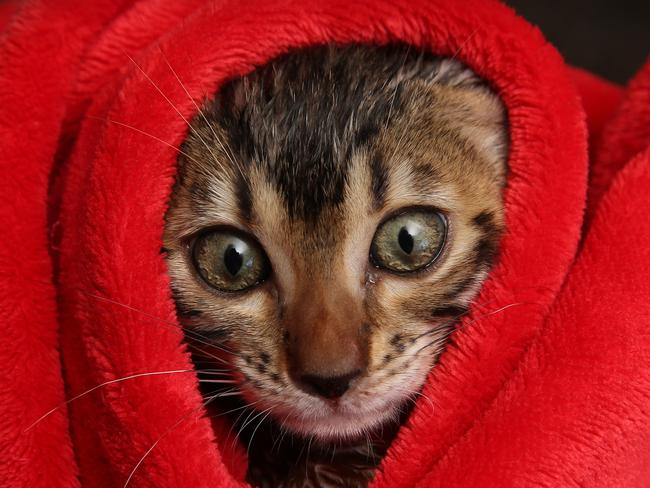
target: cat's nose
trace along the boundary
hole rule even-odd
[[[332,377],[326,377],[314,375],[301,375],[300,380],[302,389],[308,393],[312,394],[316,394],[327,399],[337,399],[344,395],[349,388],[352,380],[361,374],[361,370],[356,370],[349,373]]]

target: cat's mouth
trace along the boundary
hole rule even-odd
[[[287,385],[281,393],[273,394],[243,383],[241,389],[244,399],[260,412],[266,412],[281,426],[298,435],[326,442],[340,442],[355,441],[403,420],[403,413],[410,408],[427,375],[417,371],[412,371],[408,378],[397,383],[387,383],[373,382],[371,378],[366,378],[344,395],[334,400],[308,394],[291,385]]]
[[[384,425],[398,420],[401,403],[386,404],[385,408],[363,409],[353,409],[348,406],[342,406],[340,401],[335,405],[331,405],[308,414],[300,412],[285,412],[278,411],[283,425],[295,432],[304,436],[312,436],[323,441],[354,441],[362,438],[366,435],[379,429]]]

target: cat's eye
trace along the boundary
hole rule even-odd
[[[221,229],[208,232],[201,235],[195,241],[192,252],[195,267],[203,280],[211,286],[222,291],[241,291],[252,287],[264,281],[268,276],[270,269],[269,261],[260,244],[250,236],[237,231],[226,229]]]
[[[428,266],[438,258],[443,248],[447,232],[447,223],[445,217],[437,211],[424,209],[406,211],[388,219],[379,226],[376,232],[371,245],[371,260],[377,266],[394,272],[403,273],[420,270]]]

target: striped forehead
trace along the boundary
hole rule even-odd
[[[365,50],[336,50],[325,47],[310,50],[309,55],[280,58],[261,68],[244,78],[236,79],[222,88],[213,108],[209,113],[213,123],[222,129],[235,157],[245,172],[254,167],[262,169],[281,193],[289,217],[314,223],[325,209],[331,209],[341,205],[353,155],[370,147],[383,127],[402,110],[402,91],[399,85],[389,81],[404,63],[404,53],[369,56]],[[370,167],[375,173],[375,191],[382,192],[381,176],[384,169],[379,159]],[[388,77],[377,78],[377,72],[385,72],[388,66]],[[251,203],[241,198],[242,208],[249,208]],[[366,56],[363,63],[357,58]]]
[[[227,213],[230,220],[250,223],[254,216],[255,178],[272,188],[289,222],[303,223],[314,230],[322,224],[331,228],[346,206],[344,201],[353,173],[362,170],[367,191],[362,192],[376,211],[396,201],[424,205],[440,181],[430,156],[421,152],[428,146],[445,146],[431,141],[433,127],[421,110],[413,109],[423,103],[435,103],[422,81],[443,84],[474,84],[461,65],[407,50],[402,46],[383,48],[322,46],[292,52],[222,86],[216,97],[195,120],[202,141],[190,134],[186,148],[203,154],[193,154],[202,163],[196,172],[197,186],[212,200],[200,202],[202,211]],[[449,139],[450,130],[437,116],[435,124],[445,140]],[[209,152],[201,148],[203,140],[208,140]],[[206,207],[211,204],[219,207],[210,211]],[[420,144],[425,138],[430,144]],[[353,163],[356,158],[364,164]],[[258,207],[265,205],[258,200]]]
[[[297,179],[287,188],[288,180],[306,169],[304,164],[294,172],[290,168],[279,165],[234,163],[234,155],[224,153],[234,144],[220,133],[212,135],[204,134],[203,139],[213,146],[218,146],[209,157],[218,160],[220,164],[201,165],[201,170],[192,172],[193,183],[189,186],[193,206],[194,224],[200,228],[217,222],[252,228],[271,227],[280,238],[283,231],[299,236],[306,245],[314,242],[317,248],[331,247],[346,227],[354,224],[348,220],[364,218],[388,209],[408,205],[423,205],[443,203],[453,185],[443,184],[433,164],[416,161],[397,153],[388,141],[394,141],[395,136],[389,128],[381,128],[381,134],[355,146],[327,174],[318,168],[303,180]],[[307,194],[312,191],[322,190],[321,197]],[[215,144],[212,137],[223,137],[223,142]],[[190,137],[194,149],[202,144]],[[329,184],[329,191],[324,192],[323,187]],[[409,137],[401,139],[408,143]],[[325,181],[314,181],[318,177]]]

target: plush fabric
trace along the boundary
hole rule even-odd
[[[589,134],[589,155],[593,171],[593,161],[596,155],[596,150],[601,144],[600,140],[603,129],[613,116],[620,104],[623,94],[623,88],[618,85],[603,79],[583,69],[574,67],[569,69],[573,81],[580,95],[582,104],[587,117],[586,121]]]
[[[650,181],[647,122],[649,111],[650,68],[644,69],[628,89],[616,111],[620,90],[588,75],[569,70],[539,31],[494,1],[416,0],[321,0],[227,1],[101,0],[90,2],[30,0],[7,14],[0,50],[0,302],[4,327],[0,339],[0,478],[5,486],[152,486],[163,487],[242,486],[246,465],[244,451],[229,449],[225,421],[205,418],[198,387],[175,314],[161,248],[163,218],[174,177],[177,149],[199,104],[229,79],[292,48],[329,42],[404,43],[462,60],[493,85],[507,107],[511,139],[506,204],[507,230],[498,261],[469,316],[463,319],[438,367],[432,371],[419,402],[390,449],[372,485],[376,487],[444,486],[640,486],[650,485],[650,284],[650,201],[645,193]],[[596,142],[592,160],[591,224],[583,235],[589,168],[587,123]]]
[[[592,173],[589,190],[589,197],[588,216],[591,217],[596,210],[598,202],[607,190],[615,175],[626,165],[629,160],[650,144],[650,57],[644,66],[634,78],[630,81],[628,89],[612,116],[602,129],[602,135],[595,145],[595,153],[592,166]]]

